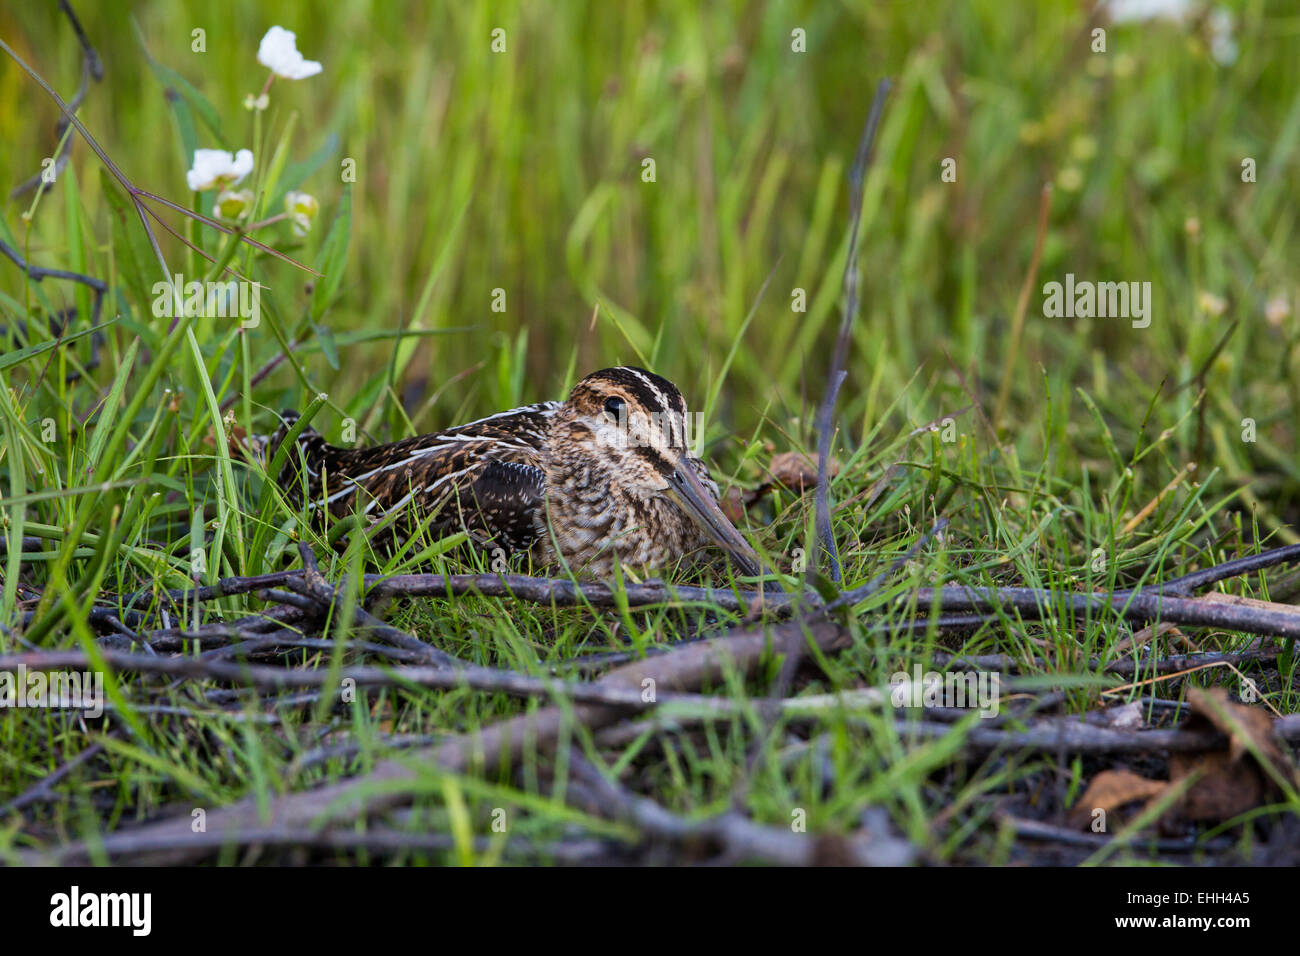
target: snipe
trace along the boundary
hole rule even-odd
[[[710,546],[722,547],[744,574],[760,574],[758,557],[718,507],[718,490],[704,463],[688,453],[687,407],[679,390],[664,378],[634,366],[597,370],[578,382],[565,402],[544,402],[507,411],[428,435],[362,449],[332,447],[314,430],[304,429],[277,480],[292,502],[341,516],[359,512],[377,521],[395,512],[393,527],[399,535],[426,526],[434,537],[463,529],[482,547],[514,553],[528,550],[539,567],[565,565],[579,575],[602,578],[612,575],[616,561],[630,569],[666,569]],[[271,441],[267,454],[272,456],[298,415],[285,411],[284,424]]]

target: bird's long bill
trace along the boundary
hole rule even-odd
[[[747,575],[760,575],[762,571],[758,556],[721,510],[714,497],[704,486],[693,469],[688,464],[676,469],[669,490],[675,502],[694,519],[714,542],[727,551],[740,569]]]

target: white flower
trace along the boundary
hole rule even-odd
[[[1217,7],[1211,13],[1209,20],[1210,44],[1211,54],[1215,61],[1221,65],[1227,66],[1236,62],[1238,55],[1238,48],[1233,35],[1233,17],[1230,11],[1222,7]]]
[[[319,209],[319,203],[314,197],[307,193],[296,191],[291,191],[285,195],[284,203],[286,211],[292,224],[292,230],[296,236],[303,237],[310,229]]]
[[[1181,22],[1189,18],[1192,11],[1192,5],[1186,0],[1109,0],[1102,3],[1111,21],[1116,23],[1145,21],[1155,19],[1166,19]]]
[[[1202,290],[1198,295],[1198,307],[1209,316],[1216,318],[1222,315],[1227,310],[1227,301],[1222,297],[1206,290]]]
[[[1185,26],[1192,24],[1208,12],[1204,19],[1211,56],[1220,65],[1227,66],[1234,63],[1238,56],[1238,47],[1233,35],[1233,15],[1226,7],[1218,6],[1211,8],[1206,4],[1199,4],[1189,0],[1101,0],[1098,6],[1114,24],[1141,22],[1161,19]]]
[[[187,184],[192,191],[202,191],[236,184],[243,180],[253,169],[254,159],[252,152],[247,149],[240,149],[236,155],[224,150],[200,149],[195,151],[192,168],[186,174]]]
[[[1280,326],[1286,318],[1290,316],[1291,312],[1290,302],[1285,294],[1278,294],[1269,299],[1265,308],[1265,315],[1268,322],[1275,326]]]
[[[322,66],[319,62],[306,60],[296,47],[296,37],[294,33],[279,26],[272,26],[261,40],[257,56],[258,61],[278,76],[288,79],[299,80],[322,72]]]
[[[231,220],[238,220],[248,215],[252,208],[254,200],[252,190],[243,190],[237,191],[223,190],[217,197],[215,204],[215,210],[220,217]]]

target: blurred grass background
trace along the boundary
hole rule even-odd
[[[922,423],[966,401],[950,359],[984,396],[994,395],[1008,362],[1016,369],[1009,412],[1000,423],[1025,454],[1041,450],[1048,416],[1064,440],[1083,414],[1071,392],[1079,385],[1127,429],[1165,381],[1150,428],[1176,427],[1172,457],[1196,458],[1195,388],[1170,393],[1198,372],[1233,321],[1241,325],[1207,374],[1210,420],[1235,437],[1240,416],[1253,415],[1292,479],[1276,508],[1289,516],[1295,492],[1295,316],[1266,323],[1265,302],[1295,296],[1297,149],[1300,145],[1300,14],[1285,4],[1233,4],[1239,59],[1223,66],[1209,56],[1206,24],[1108,24],[1107,53],[1091,53],[1086,3],[582,4],[341,3],[87,4],[80,14],[107,67],[80,116],[137,184],[185,203],[185,157],[160,85],[144,60],[134,23],[154,57],[189,80],[217,109],[227,141],[198,130],[203,147],[251,148],[251,116],[240,105],[265,77],[255,58],[258,37],[276,22],[296,31],[300,50],[326,67],[319,77],[275,84],[266,118],[271,140],[294,111],[293,160],[303,160],[337,136],[337,146],[304,186],[322,201],[322,214],[300,257],[310,263],[341,197],[340,160],[357,160],[352,242],[341,293],[323,324],[336,335],[355,330],[466,329],[405,346],[393,382],[425,430],[467,414],[560,395],[574,377],[601,365],[644,361],[676,381],[701,408],[734,341],[741,340],[721,395],[729,426],[748,435],[768,408],[784,422],[820,392],[836,318],[846,234],[846,169],[877,78],[896,79],[867,192],[862,258],[864,305],[842,408],[849,422],[875,423],[897,399],[897,427]],[[25,179],[51,151],[56,109],[11,62],[0,63],[0,181]],[[1151,328],[1136,331],[1121,321],[1042,318],[1040,285],[1069,271],[1083,278],[1152,282],[1156,304]],[[76,85],[80,51],[53,3],[0,11],[0,34],[67,96]],[[350,412],[374,407],[375,381],[393,362],[391,340],[350,346],[338,371],[320,353],[303,357],[313,383]],[[55,187],[26,237],[18,218],[30,200],[8,202],[6,219],[40,265],[66,265],[65,191]],[[1019,347],[1009,355],[1011,314],[1031,253],[1042,184],[1055,184],[1045,252]],[[103,238],[105,213],[91,153],[79,142],[73,152],[88,226]],[[291,316],[306,300],[303,275],[277,262],[263,272],[276,308]],[[300,384],[282,368],[255,399],[302,407]],[[1261,453],[1232,440],[1232,469],[1244,475]],[[275,353],[266,330],[251,336],[253,359]],[[768,272],[774,281],[747,329],[743,322]],[[1197,301],[1203,291],[1223,298],[1226,311],[1209,316]],[[18,295],[22,277],[0,269],[0,289]],[[1257,160],[1258,183],[1241,183],[1242,158]],[[944,157],[957,159],[955,184],[939,180]],[[792,289],[807,290],[808,312],[792,313]],[[493,28],[506,30],[507,53],[490,52]],[[55,304],[68,305],[73,291],[45,283]],[[207,53],[190,52],[193,29],[205,29]],[[657,182],[641,181],[642,157],[655,159]],[[791,51],[793,29],[806,30],[807,53]],[[492,289],[506,290],[506,312],[491,311]],[[106,273],[102,245],[86,271]],[[497,372],[518,351],[523,368]]]

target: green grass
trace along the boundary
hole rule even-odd
[[[225,448],[222,404],[249,433],[273,431],[276,410],[321,402],[312,423],[335,441],[350,418],[361,441],[388,441],[526,402],[559,397],[588,370],[641,363],[675,381],[708,422],[707,456],[723,484],[756,488],[773,453],[816,447],[812,422],[829,364],[848,242],[847,171],[876,80],[895,80],[867,183],[861,237],[862,308],[839,404],[835,526],[849,587],[870,580],[943,514],[951,523],[944,547],[927,549],[890,585],[889,598],[938,581],[1029,585],[1064,593],[1129,586],[1300,537],[1300,330],[1295,273],[1300,159],[1300,18],[1283,3],[1233,3],[1239,60],[1215,63],[1198,29],[1157,23],[1109,27],[1106,54],[1094,54],[1079,3],[637,4],[279,4],[238,0],[229,4],[157,3],[78,9],[106,67],[78,115],[135,185],[191,206],[184,178],[192,147],[253,148],[260,220],[277,213],[287,188],[310,191],[322,208],[305,239],[278,222],[256,237],[323,274],[320,279],[169,215],[171,224],[263,285],[261,325],[242,334],[229,319],[171,322],[150,312],[162,266],[83,141],[53,188],[6,203],[0,235],[36,265],[85,272],[110,283],[94,368],[86,288],[54,279],[32,282],[1,260],[0,495],[10,550],[1,556],[0,651],[97,646],[86,612],[99,593],[187,586],[198,549],[206,579],[272,570],[297,557],[295,515]],[[471,691],[372,690],[350,705],[218,713],[195,686],[108,680],[116,708],[101,727],[49,710],[10,711],[0,723],[0,805],[96,741],[106,750],[57,789],[66,798],[0,821],[0,852],[94,835],[158,815],[290,792],[364,773],[402,736],[466,731],[532,705]],[[874,803],[934,861],[999,863],[1033,854],[998,829],[996,808],[1044,791],[1076,796],[1100,764],[1029,753],[984,761],[959,755],[970,720],[928,743],[905,742],[890,711],[781,722],[751,764],[758,718],[749,716],[642,738],[610,755],[625,784],[688,816],[724,809],[739,789],[753,819],[783,827],[803,807],[810,832],[850,832]],[[574,611],[467,598],[396,606],[390,620],[463,659],[543,675],[590,651],[659,645],[739,619],[720,610]],[[1009,618],[966,639],[872,635],[858,622],[851,650],[823,660],[800,694],[878,685],[937,650],[1012,654],[1049,687],[1067,687],[1070,714],[1097,709],[1107,680],[1087,662],[1112,660],[1127,629],[1110,614],[1075,622],[1062,615],[1042,626]],[[506,844],[482,847],[493,807],[508,807],[512,839],[545,847],[573,831],[625,839],[632,833],[566,806],[546,780],[565,775],[564,749],[555,762],[535,756],[510,780],[420,772],[406,826],[457,835],[457,850],[398,859],[453,862],[511,860]],[[6,191],[53,153],[57,107],[7,58],[0,60],[0,112],[0,182]],[[67,99],[79,78],[79,48],[56,6],[0,11],[0,36]],[[1069,273],[1081,279],[1151,282],[1153,321],[1044,318],[1042,284]],[[812,502],[782,493],[750,511],[749,536],[786,573],[811,546]],[[272,23],[292,29],[321,76],[273,83],[266,113],[242,108],[263,82],[256,43]],[[1284,715],[1300,709],[1293,654],[1258,675],[1266,703]],[[1042,259],[1018,338],[1012,328],[1035,241],[1040,192],[1054,185]],[[1300,589],[1279,571],[1225,584],[1233,593],[1289,601]],[[461,556],[412,550],[378,570],[462,570]],[[211,267],[160,230],[168,270],[201,279]],[[1284,805],[1227,831],[1244,848],[1300,808]],[[1241,683],[1223,667],[1156,685],[1158,696],[1180,700],[1186,686]],[[1188,639],[1205,650],[1246,648],[1248,635],[1191,630]],[[360,753],[301,766],[304,752],[347,739]],[[294,660],[329,667],[360,659],[337,644]],[[765,678],[711,689],[748,703],[769,689]],[[262,606],[254,598],[205,605],[200,622]],[[50,315],[76,308],[67,343],[51,348]],[[331,578],[363,565],[356,548],[328,560]],[[918,428],[954,415],[953,439]],[[19,557],[22,536],[45,538],[47,550]],[[167,100],[174,70],[195,92]],[[1150,858],[1141,841],[1109,862]],[[280,353],[288,358],[254,388],[253,377]],[[506,29],[507,53],[490,51],[493,28]],[[793,28],[807,30],[807,53],[791,52]],[[1183,646],[1166,634],[1147,646],[1172,653]],[[956,183],[940,179],[944,157],[956,158]],[[1255,160],[1257,182],[1242,183],[1242,159]],[[1266,318],[1266,304],[1280,297],[1292,310]],[[206,30],[206,53],[191,52],[194,29]],[[566,746],[597,752],[581,729]]]

